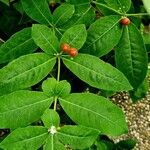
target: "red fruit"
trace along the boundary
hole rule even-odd
[[[61,50],[64,52],[69,53],[70,49],[70,46],[66,43],[62,44],[61,45]]]
[[[78,54],[78,52],[76,48],[70,48],[69,55],[72,57],[76,57]]]
[[[125,26],[129,25],[131,21],[130,20],[129,18],[125,17],[121,19],[121,24]]]

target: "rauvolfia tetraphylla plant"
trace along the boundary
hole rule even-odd
[[[95,0],[97,1],[81,0],[51,1],[41,0],[32,0],[10,1],[0,0],[0,7],[2,11],[2,20],[6,19],[5,17],[13,14],[11,21],[14,23],[13,28],[16,33],[12,34],[11,26],[7,28],[3,26],[0,29],[4,30],[5,36],[13,35],[6,41],[1,40],[0,53],[0,62],[1,66],[0,73],[0,129],[10,129],[10,133],[1,139],[0,148],[6,150],[35,150],[39,149],[50,150],[64,150],[70,148],[74,150],[78,149],[91,150],[104,150],[109,148],[118,149],[125,141],[131,149],[135,144],[133,140],[121,141],[120,143],[114,144],[108,137],[118,136],[127,133],[128,129],[123,112],[120,108],[111,102],[108,96],[115,92],[126,91],[130,93],[134,101],[138,97],[146,82],[147,64],[147,54],[142,35],[140,31],[141,22],[138,16],[143,14],[134,14],[134,4],[129,0]],[[9,26],[9,18],[5,25]],[[84,85],[85,88],[79,88]],[[4,16],[3,12],[7,12]]]

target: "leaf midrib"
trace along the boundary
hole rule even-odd
[[[91,9],[91,5],[82,15],[83,16],[79,16],[81,17],[73,24],[75,25],[87,14],[85,13],[89,13],[87,12]]]
[[[48,98],[44,99],[44,100],[33,103],[32,103],[25,105],[24,105],[20,107],[17,106],[17,108],[13,109],[8,108],[10,109],[1,113],[0,114],[0,115],[4,115],[11,112],[17,111],[21,109],[21,110],[27,108],[28,107],[32,107],[33,105],[37,105],[37,104],[45,102],[51,99],[49,98]]]
[[[15,144],[22,142],[30,141],[36,138],[42,137],[43,136],[49,133],[45,133],[41,134],[37,136],[32,137],[28,139],[24,139],[20,141],[9,142],[9,144],[8,142],[5,144],[6,143],[3,144],[3,141],[1,145],[0,143],[0,145],[4,146],[2,145],[8,145],[6,144],[8,143],[10,146],[12,142],[13,145],[14,144],[17,143]]]
[[[51,60],[52,62],[55,58],[55,57],[51,59],[50,59],[47,61],[41,64],[30,69],[25,71],[26,72],[24,72],[13,77],[9,79],[3,80],[5,81],[0,81],[2,83],[7,83],[11,81],[12,80],[13,80],[18,77],[31,71],[32,70],[33,70],[37,68],[50,62]]]
[[[119,23],[121,19],[120,19],[116,22],[114,23],[116,24],[114,24],[107,30],[96,39],[92,42],[91,41],[91,45],[90,43],[86,48],[88,48],[100,39],[111,30]]]
[[[108,9],[120,15],[123,15],[121,13],[114,9],[110,7],[105,4],[103,4],[98,2],[94,3],[96,4],[103,7]],[[100,10],[99,7],[98,10]]]
[[[39,31],[40,34],[46,41],[52,48],[57,54],[57,51],[54,47],[50,42],[49,40],[48,42],[48,40],[44,35],[43,33]],[[45,52],[46,52],[46,51],[45,50]],[[52,52],[52,54],[53,54],[53,53]]]
[[[133,68],[129,71],[131,71],[132,78],[134,79],[133,65],[132,52],[131,43],[130,38],[129,31],[128,27],[125,27],[127,32],[127,37],[129,44],[129,54],[131,62],[130,65],[131,63],[131,68]]]
[[[15,47],[10,50],[12,51],[9,50],[8,52],[4,53],[4,56],[3,54],[2,58],[6,56],[10,53],[16,50],[16,48],[17,50],[19,46],[20,47],[24,45],[26,43],[32,40],[32,38],[29,38],[29,39],[20,44]],[[1,49],[7,49],[5,47]],[[11,48],[6,47],[9,49]]]
[[[82,139],[88,138],[92,136],[80,136],[68,134],[60,132],[57,131],[58,134],[62,135],[73,138]]]
[[[78,105],[74,103],[72,103],[70,102],[65,100],[65,99],[60,98],[58,99],[64,102],[79,108],[82,110],[87,110],[85,111],[90,112],[96,115],[97,115],[102,118],[108,121],[114,125],[116,125],[116,124],[106,117],[96,112],[85,107],[80,106],[82,105]]]
[[[105,75],[104,77],[104,75],[99,73],[100,72],[96,72],[96,71],[91,69],[91,68],[86,67],[74,61],[68,60],[70,59],[62,58],[66,60],[66,61],[70,61],[70,62],[82,67],[90,71],[90,72],[94,72],[94,74],[98,74],[98,76],[102,76],[104,78],[108,78],[109,81],[109,79],[114,81],[115,82],[116,82],[120,85],[124,86],[124,84],[122,84],[119,82],[117,81],[119,80],[114,80],[114,79],[109,77]]]
[[[65,17],[65,14],[66,14],[72,9],[72,5],[71,7],[68,7],[67,12],[66,10],[64,14],[63,12],[62,15],[58,18],[57,19],[57,20],[54,25],[54,26],[58,24],[56,23],[59,23],[59,19],[60,21],[64,15]]]
[[[84,30],[80,30],[80,29],[85,27],[82,26],[79,30],[78,34],[77,33],[75,37],[74,35],[74,37],[70,43],[68,44],[71,45],[76,38],[80,36],[79,35],[82,35],[80,34],[84,32]]]
[[[34,1],[32,0],[33,5],[35,6],[42,16],[43,16],[50,26],[52,26],[52,24],[50,22],[41,11],[39,7],[38,9],[38,7]]]
[[[123,13],[125,13],[125,12],[120,1],[121,0],[117,0]]]

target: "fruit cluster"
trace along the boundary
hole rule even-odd
[[[76,48],[70,47],[70,45],[66,43],[62,43],[64,44],[61,44],[61,49],[63,52],[68,54],[72,57],[76,57],[78,54],[78,50]]]

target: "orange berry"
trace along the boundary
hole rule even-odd
[[[61,45],[61,50],[66,53],[69,53],[70,49],[70,48],[69,44],[65,43],[64,43],[62,44]]]
[[[129,25],[131,21],[130,20],[129,18],[125,17],[123,18],[122,18],[120,22],[121,22],[121,24],[125,26]]]
[[[78,52],[76,48],[70,48],[69,55],[72,57],[76,57],[78,54]]]

